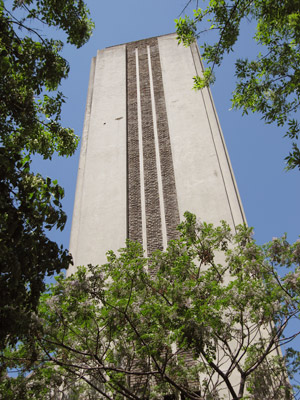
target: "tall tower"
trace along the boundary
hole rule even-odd
[[[194,213],[204,221],[216,223],[223,219],[233,227],[246,221],[215,108],[209,89],[196,92],[192,88],[193,76],[202,74],[202,66],[197,44],[187,48],[177,44],[175,33],[99,50],[96,57],[92,60],[75,201],[70,246],[74,259],[74,265],[99,264],[105,262],[105,252],[111,249],[115,251],[123,246],[127,237],[142,242],[147,254],[166,247],[168,241],[176,236],[176,227],[186,210]]]

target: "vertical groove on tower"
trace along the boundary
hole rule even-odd
[[[178,232],[176,229],[180,221],[174,170],[168,122],[164,91],[160,58],[157,38],[154,38],[151,48],[151,59],[153,80],[155,104],[157,119],[157,128],[159,143],[159,147],[161,166],[163,193],[165,212],[167,236],[168,241],[177,237],[178,237]]]
[[[136,65],[135,50],[135,46],[128,45],[127,48],[127,139],[127,157],[128,179],[127,187],[128,189],[128,205],[127,209],[128,215],[128,236],[130,240],[137,241],[142,243],[142,228],[141,199],[140,192],[141,190],[139,170],[140,166],[138,128],[137,101]]]
[[[147,251],[149,256],[154,251],[158,249],[163,250],[159,197],[158,180],[155,151],[155,144],[153,122],[152,105],[151,101],[150,82],[148,64],[147,43],[144,42],[141,46],[138,46],[139,52],[139,64],[140,82],[141,104],[142,129],[143,137],[143,149],[144,171],[145,192],[146,218],[147,244]]]

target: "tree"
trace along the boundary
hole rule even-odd
[[[212,83],[215,79],[214,72],[215,67],[220,66],[225,55],[233,51],[244,23],[250,21],[256,24],[254,39],[258,43],[256,59],[237,59],[235,66],[235,73],[237,81],[232,100],[233,108],[242,110],[244,115],[250,111],[259,113],[267,124],[275,123],[284,130],[286,136],[292,140],[292,149],[286,159],[286,169],[300,168],[300,162],[299,137],[300,127],[297,114],[299,108],[300,94],[300,8],[298,0],[248,0],[244,1],[236,0],[211,0],[205,9],[198,8],[198,2],[193,18],[185,17],[176,21],[179,41],[187,45],[198,39],[203,43],[202,57],[210,65],[205,71],[203,77],[195,77],[195,88],[199,89]],[[203,35],[210,30],[212,39],[204,40]],[[208,43],[216,38],[213,44]]]
[[[42,32],[47,27],[55,26],[66,33],[67,42],[79,47],[88,41],[93,25],[88,18],[88,10],[82,0],[67,0],[58,2],[53,0],[15,0],[10,3],[0,0],[0,177],[0,262],[1,266],[0,285],[1,296],[0,307],[0,348],[4,347],[6,343],[14,343],[26,333],[32,310],[36,309],[40,294],[45,289],[44,277],[60,271],[71,263],[71,257],[67,250],[59,246],[47,237],[47,231],[55,227],[62,230],[66,221],[66,215],[62,210],[61,203],[64,193],[58,183],[31,171],[30,166],[33,154],[39,154],[45,159],[50,159],[55,152],[62,156],[71,156],[77,147],[78,139],[71,129],[62,127],[60,122],[61,108],[65,100],[63,94],[57,90],[61,80],[67,77],[69,69],[68,62],[59,54],[64,44],[59,40],[45,37]]]
[[[166,252],[157,251],[148,259],[144,258],[141,245],[129,241],[119,256],[109,251],[106,265],[78,269],[77,273],[67,278],[61,275],[42,297],[38,311],[32,320],[30,339],[14,348],[7,349],[2,356],[3,366],[20,372],[18,378],[8,377],[3,367],[0,388],[6,399],[17,399],[21,392],[23,399],[56,399],[61,391],[75,399],[222,399],[295,399],[286,375],[289,364],[286,356],[282,356],[278,346],[288,343],[298,335],[299,330],[285,336],[286,329],[292,320],[299,318],[300,270],[300,241],[290,245],[285,238],[275,238],[264,246],[258,246],[252,238],[252,229],[239,225],[233,233],[225,222],[216,228],[209,224],[197,222],[194,215],[186,213],[186,220],[179,225],[180,238],[170,242]],[[296,361],[299,352],[290,350],[288,354]],[[282,269],[282,277],[276,270]]]

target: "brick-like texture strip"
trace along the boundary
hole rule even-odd
[[[140,86],[143,142],[144,171],[146,214],[147,249],[149,256],[155,249],[162,249],[162,240],[161,221],[160,212],[154,137],[153,122],[147,54],[147,46],[150,46],[151,61],[157,122],[157,127],[162,178],[163,196],[166,222],[167,240],[175,239],[178,235],[176,228],[180,221],[170,138],[159,52],[157,37],[127,44],[127,101],[128,113],[127,117],[128,141],[128,230],[130,239],[137,240],[142,243],[142,229],[140,187],[138,141],[137,99],[135,53],[136,47],[139,52]]]
[[[138,48],[139,60],[141,106],[142,122],[143,148],[146,215],[147,250],[149,256],[155,250],[163,248],[162,241],[161,220],[155,150],[154,134],[147,47],[149,44],[150,50],[154,91],[160,159],[167,234],[168,241],[179,237],[176,228],[180,221],[173,163],[171,146],[161,67],[157,37],[127,44],[127,96],[128,162],[128,209],[129,239],[137,240],[142,244],[141,204],[140,191],[138,126],[137,105],[136,71],[135,62],[135,49]],[[188,368],[195,365],[192,353],[188,349],[182,353]],[[139,383],[145,384],[145,377],[141,378],[132,376],[130,380],[133,387],[138,387]],[[198,382],[187,382],[193,388],[198,388]],[[157,273],[149,265],[151,275]]]
[[[128,238],[134,241],[143,242],[142,235],[142,224],[141,201],[140,167],[139,147],[138,128],[137,94],[136,71],[136,63],[135,46],[127,45],[126,51],[127,61],[127,141],[127,168],[128,172],[127,189],[128,202],[127,206],[128,220]]]
[[[179,236],[176,228],[180,221],[174,170],[168,122],[164,91],[162,74],[159,51],[157,38],[155,38],[150,48],[152,71],[156,112],[157,120],[157,130],[158,134],[161,168],[164,203],[167,235],[167,240],[175,239]]]
[[[144,180],[145,190],[146,225],[147,239],[147,251],[149,256],[154,251],[158,249],[163,250],[162,239],[161,218],[159,198],[158,179],[156,162],[155,145],[152,108],[151,97],[147,49],[148,41],[144,41],[138,48],[139,60],[139,67],[141,106],[142,131],[143,139]]]

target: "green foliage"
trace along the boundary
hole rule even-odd
[[[259,113],[266,124],[274,123],[285,130],[285,135],[292,140],[292,150],[286,158],[286,169],[300,168],[300,154],[298,143],[300,129],[299,122],[294,116],[298,112],[300,96],[300,8],[298,0],[256,0],[252,1],[226,0],[210,0],[208,6],[203,10],[199,9],[195,10],[193,20],[188,17],[176,20],[178,39],[186,45],[190,45],[194,40],[199,39],[203,44],[202,56],[212,67],[204,72],[204,77],[195,77],[195,87],[200,89],[214,81],[214,67],[222,64],[224,56],[234,50],[234,46],[238,40],[242,24],[251,21],[256,24],[256,32],[253,38],[261,50],[255,60],[243,59],[237,59],[235,73],[237,81],[232,100],[233,108],[241,109],[245,115],[250,111]],[[210,30],[216,31],[217,39],[213,45],[202,39],[203,34]]]
[[[60,391],[74,395],[78,399],[96,398],[117,399],[161,399],[165,396],[182,394],[188,399],[249,399],[295,399],[286,375],[288,360],[281,355],[278,345],[290,342],[300,331],[296,331],[285,337],[287,325],[294,319],[299,319],[300,269],[300,241],[290,245],[284,236],[259,247],[252,238],[252,229],[239,225],[233,233],[225,222],[215,228],[210,224],[198,223],[194,215],[186,213],[186,220],[179,226],[180,238],[170,242],[166,252],[157,251],[147,260],[140,244],[128,242],[119,255],[109,252],[106,265],[81,267],[76,274],[65,279],[61,274],[41,299],[38,312],[31,317],[31,337],[14,348],[9,346],[2,355],[3,368],[0,383],[0,394],[9,388],[13,394],[23,390],[23,398],[40,399],[39,385],[44,385],[43,399],[50,399],[52,394]],[[293,359],[291,372],[296,373],[300,352],[289,350],[288,355]],[[19,378],[6,377],[7,368],[20,370]],[[10,399],[18,399],[15,394]]]
[[[16,0],[10,4],[0,0],[0,261],[1,265],[0,284],[1,297],[0,308],[0,348],[7,342],[14,343],[27,332],[30,312],[36,308],[40,294],[45,288],[43,281],[44,277],[67,267],[72,260],[66,249],[61,248],[47,237],[47,230],[54,228],[63,229],[67,218],[61,207],[61,200],[64,195],[63,189],[56,182],[30,171],[31,156],[38,153],[45,159],[50,159],[55,152],[61,156],[71,156],[77,147],[78,139],[70,128],[65,128],[60,124],[61,107],[65,100],[63,94],[57,90],[61,80],[67,77],[69,70],[68,62],[59,54],[63,46],[61,41],[45,37],[40,28],[54,25],[67,33],[67,41],[79,47],[87,41],[91,33],[92,24],[88,19],[88,11],[83,1],[69,0],[60,2],[52,0]],[[38,29],[33,28],[33,23],[38,24]]]

